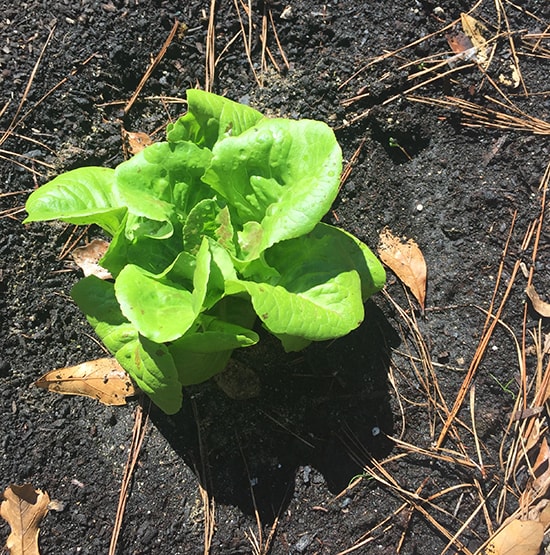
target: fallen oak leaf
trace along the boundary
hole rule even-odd
[[[534,310],[541,316],[545,318],[550,318],[550,304],[542,300],[532,284],[526,287],[526,293],[532,304]]]
[[[101,239],[94,239],[85,246],[76,248],[71,253],[74,261],[82,270],[85,277],[92,275],[104,280],[107,279],[112,279],[111,273],[100,265],[99,261],[103,256],[109,247],[109,242]]]
[[[7,540],[6,545],[11,555],[40,555],[38,544],[39,526],[41,521],[47,513],[50,500],[48,494],[40,490],[35,490],[31,484],[11,485],[3,492],[3,499],[0,504],[0,515],[10,526],[11,532]]]
[[[79,395],[93,398],[106,405],[122,406],[126,404],[126,398],[137,394],[137,390],[128,374],[114,358],[101,358],[74,366],[50,371],[36,381],[35,386],[65,395]]]
[[[427,268],[424,257],[416,242],[412,239],[404,241],[397,237],[386,227],[380,234],[380,243],[378,249],[380,258],[410,290],[424,311],[425,304],[427,273]]]
[[[484,551],[485,555],[538,555],[541,547],[544,536],[544,525],[538,521],[524,521],[514,520],[501,529],[491,540]]]

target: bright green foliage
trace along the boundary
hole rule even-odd
[[[234,349],[255,344],[259,338],[252,328],[257,315],[265,328],[281,339],[286,350],[300,350],[312,342],[344,336],[360,324],[364,316],[363,302],[385,284],[385,271],[371,251],[354,236],[320,221],[337,196],[341,166],[341,151],[331,129],[323,123],[309,120],[268,119],[253,109],[204,91],[188,90],[188,113],[167,129],[167,141],[151,145],[115,169],[84,167],[61,175],[31,194],[27,202],[28,222],[57,219],[76,224],[96,224],[113,238],[101,263],[114,276],[114,283],[87,276],[73,287],[72,295],[100,338],[145,393],[166,413],[174,413],[182,406],[181,386],[200,382],[223,370]]]

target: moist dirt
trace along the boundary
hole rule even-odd
[[[7,131],[14,116],[18,124],[0,144],[0,485],[29,483],[60,503],[41,523],[41,554],[107,554],[138,401],[119,408],[102,406],[94,400],[56,395],[36,388],[33,383],[44,372],[104,356],[104,352],[68,294],[81,275],[69,256],[59,257],[76,238],[73,228],[58,223],[22,225],[24,202],[29,192],[60,172],[86,165],[114,166],[125,158],[120,129],[144,132],[161,141],[166,123],[185,112],[185,89],[204,86],[210,2],[145,0],[0,2],[0,129]],[[468,128],[457,107],[443,108],[416,102],[403,93],[420,80],[411,79],[426,63],[406,64],[436,53],[441,61],[453,55],[443,33],[384,59],[384,55],[438,31],[474,6],[466,1],[355,2],[348,0],[243,3],[221,0],[214,3],[216,65],[212,91],[253,106],[268,115],[322,120],[333,126],[347,162],[358,155],[326,221],[352,232],[374,249],[384,226],[418,242],[429,270],[426,311],[411,310],[400,282],[389,271],[387,293],[416,319],[434,366],[441,395],[437,406],[452,405],[477,347],[502,263],[500,297],[517,259],[530,263],[521,241],[540,209],[539,183],[550,158],[548,135],[508,129]],[[363,465],[397,454],[392,436],[429,450],[441,430],[443,410],[430,411],[414,366],[422,367],[417,353],[407,352],[410,333],[389,297],[379,294],[367,303],[365,323],[345,338],[289,355],[263,332],[259,346],[237,352],[233,362],[255,372],[260,388],[250,400],[230,400],[214,380],[186,390],[182,412],[170,418],[151,407],[145,440],[134,473],[118,546],[118,554],[191,554],[204,552],[205,525],[202,488],[216,506],[210,553],[228,555],[254,553],[254,539],[265,542],[272,528],[271,554],[338,554],[367,537],[357,554],[433,554],[442,552],[449,540],[421,511],[398,511],[404,500],[396,489],[368,478]],[[476,432],[482,445],[483,467],[469,469],[420,456],[397,459],[387,467],[400,488],[428,496],[476,478],[486,493],[501,482],[499,451],[517,391],[518,356],[514,337],[519,337],[525,300],[523,276],[514,281],[510,297],[496,329],[475,380]],[[517,43],[526,89],[499,84],[521,110],[549,122],[548,57],[530,55]],[[410,93],[431,98],[451,96],[484,105],[496,94],[489,80],[474,64]],[[436,499],[443,510],[433,514],[442,528],[456,532],[481,503],[477,493],[452,491]],[[506,3],[510,29],[542,33],[550,21],[550,6],[546,0]],[[491,496],[486,508],[467,523],[459,541],[473,553],[488,536],[487,519],[497,522],[497,499]],[[533,282],[543,297],[550,287],[549,227],[544,224]],[[123,109],[177,21],[182,25],[129,111]],[[513,57],[505,40],[500,41],[490,78],[509,73]],[[490,27],[498,23],[493,2],[481,2],[476,14]],[[548,332],[548,324],[529,311],[529,327]],[[467,451],[478,461],[471,434],[464,433]],[[470,396],[458,416],[469,423]],[[0,544],[9,536],[9,526],[1,521]],[[91,227],[78,244],[100,235]],[[267,50],[262,47],[262,20],[267,31]],[[504,512],[516,509],[512,498]],[[364,535],[387,518],[371,536]]]

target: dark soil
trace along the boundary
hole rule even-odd
[[[516,220],[503,270],[504,285],[518,256],[530,260],[520,245],[528,225],[540,213],[539,182],[550,159],[548,136],[516,131],[465,128],[459,112],[408,101],[398,95],[413,84],[406,79],[419,67],[400,68],[405,61],[450,51],[442,35],[368,68],[346,83],[368,60],[437,31],[473,6],[465,0],[378,2],[296,0],[292,3],[252,2],[252,57],[259,75],[261,15],[270,12],[290,67],[286,68],[271,29],[267,40],[280,72],[270,62],[260,87],[250,68],[241,36],[230,42],[241,29],[233,1],[216,2],[216,50],[220,55],[213,91],[247,103],[267,114],[324,120],[335,129],[347,161],[364,140],[358,160],[326,220],[354,233],[375,249],[383,226],[418,241],[429,267],[427,311],[418,318],[445,401],[451,407],[478,343],[514,213]],[[258,536],[255,505],[261,520],[264,540],[279,517],[271,553],[335,554],[348,548],[401,505],[402,499],[390,488],[368,479],[339,496],[370,456],[380,460],[394,453],[389,435],[428,449],[441,431],[441,419],[430,413],[406,351],[407,333],[393,306],[381,293],[368,303],[365,323],[348,337],[295,354],[284,354],[279,344],[265,336],[259,347],[235,353],[236,362],[254,369],[261,382],[261,395],[246,401],[231,401],[213,381],[188,389],[182,412],[170,418],[151,408],[151,421],[134,476],[117,552],[121,554],[202,554],[204,530],[200,482],[216,503],[212,554],[252,553],[251,534]],[[83,165],[114,165],[123,160],[121,127],[162,137],[164,124],[186,110],[165,97],[184,97],[185,89],[204,85],[209,2],[145,0],[1,2],[0,78],[2,97],[1,128],[7,130],[49,33],[54,28],[20,115],[29,113],[1,146],[0,193],[18,193],[0,197],[1,211],[21,207],[29,191],[60,172]],[[51,511],[41,525],[40,545],[42,554],[107,554],[133,425],[135,402],[121,408],[104,407],[93,400],[60,396],[37,389],[32,383],[45,371],[100,357],[104,354],[68,294],[80,272],[59,255],[73,230],[59,224],[21,225],[23,211],[0,217],[0,488],[28,481],[62,503],[62,511]],[[445,488],[479,479],[487,493],[500,479],[499,448],[514,400],[499,383],[516,392],[517,354],[511,333],[498,327],[476,379],[476,422],[487,473],[417,457],[392,463],[388,468],[402,488],[428,496]],[[379,554],[401,553],[440,554],[449,540],[417,512],[409,521],[403,511],[356,552]],[[521,110],[549,122],[548,58],[520,56],[521,66],[530,97],[506,88]],[[478,103],[496,92],[475,67],[415,91],[428,97],[449,94]],[[449,512],[434,514],[444,527],[455,532],[479,504],[479,498],[470,491],[450,493],[437,501]],[[550,20],[548,0],[526,0],[508,12],[511,29],[543,32]],[[177,19],[188,27],[174,39],[128,115],[122,110]],[[517,279],[502,319],[519,337],[526,281]],[[534,279],[540,293],[550,288],[549,227],[545,224]],[[460,539],[472,553],[488,536],[482,511],[468,525]],[[510,59],[505,39],[493,64],[495,76],[508,70]],[[408,305],[398,281],[389,274],[388,292],[404,307]],[[494,3],[487,0],[476,14],[495,24]],[[486,509],[496,524],[496,497],[491,497]],[[464,431],[466,448],[477,461],[471,436]],[[7,524],[0,521],[0,542],[10,533]],[[469,423],[468,400],[459,416]],[[348,105],[343,102],[360,92],[364,97]],[[92,228],[82,241],[98,236]],[[530,326],[539,322],[531,313]]]

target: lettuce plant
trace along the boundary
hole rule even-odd
[[[188,113],[167,128],[167,140],[150,146],[115,168],[84,167],[63,173],[31,194],[27,202],[28,222],[56,219],[74,224],[97,224],[113,239],[100,264],[111,272],[113,281],[103,281],[91,275],[78,282],[70,292],[99,337],[144,392],[167,414],[178,412],[182,402],[182,386],[202,382],[223,370],[234,349],[255,344],[260,339],[253,328],[256,319],[282,342],[285,351],[301,350],[311,342],[344,336],[363,321],[365,300],[383,286],[386,277],[382,266],[367,246],[349,233],[321,222],[337,195],[342,162],[341,151],[329,126],[317,121],[268,118],[251,108],[201,90],[188,90]]]

